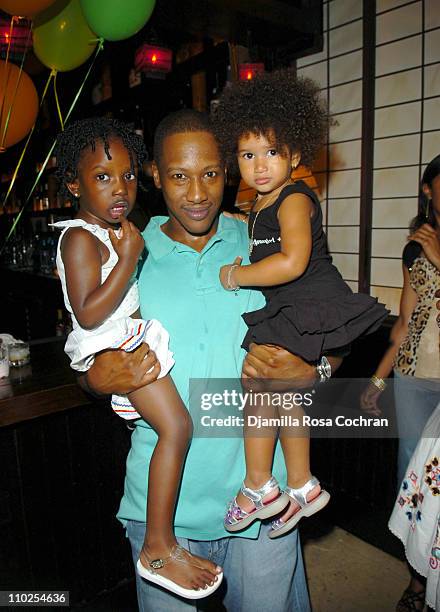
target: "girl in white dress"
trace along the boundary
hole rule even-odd
[[[208,560],[192,555],[178,544],[173,531],[173,517],[182,471],[192,432],[192,422],[169,374],[174,361],[168,347],[169,335],[158,321],[141,319],[139,313],[139,299],[136,275],[138,260],[144,249],[144,241],[139,231],[126,218],[135,204],[139,172],[146,154],[143,140],[118,121],[102,118],[93,118],[74,123],[59,135],[57,146],[58,177],[61,183],[61,191],[77,202],[80,208],[74,220],[54,224],[63,229],[58,245],[57,265],[63,289],[66,308],[71,313],[73,329],[67,340],[65,349],[75,370],[85,373],[92,364],[96,353],[108,349],[135,350],[143,342],[147,342],[157,355],[161,368],[158,380],[124,396],[112,396],[112,408],[124,419],[144,418],[157,433],[158,439],[150,464],[147,506],[147,531],[137,567],[141,576],[181,596],[193,599],[205,597],[218,588],[222,577],[221,569]]]

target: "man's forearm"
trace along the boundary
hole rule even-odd
[[[83,372],[77,375],[77,382],[83,391],[92,396],[98,399],[100,399],[107,396],[98,393],[93,389],[90,386],[88,380],[88,372]]]

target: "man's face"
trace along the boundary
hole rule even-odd
[[[221,159],[217,143],[213,135],[207,131],[179,133],[167,136],[164,140],[162,154],[159,164],[153,163],[153,175],[156,187],[161,188],[170,218],[167,223],[166,232],[173,239],[184,242],[203,237],[208,239],[216,232],[219,209],[223,198],[224,182],[224,166]]]

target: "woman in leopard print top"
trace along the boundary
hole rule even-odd
[[[399,487],[406,474],[406,470],[426,423],[439,403],[440,397],[440,324],[436,305],[440,288],[440,154],[428,164],[422,177],[418,215],[411,223],[409,241],[403,252],[403,269],[404,283],[400,304],[400,312],[391,332],[391,342],[374,375],[379,379],[387,378],[394,368],[394,390],[397,422],[399,433],[398,464],[398,481]],[[423,578],[410,567],[411,581],[396,609],[407,610],[410,603],[417,607],[411,609],[423,609],[425,587]],[[382,392],[371,382],[361,397],[361,407],[370,414],[377,416],[381,413],[377,401]]]

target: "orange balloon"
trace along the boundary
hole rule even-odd
[[[20,75],[20,69],[16,65],[0,60],[0,147],[7,148],[15,144],[25,137],[29,133],[38,115],[39,105],[38,95],[32,80],[23,70]],[[6,131],[5,139],[3,139],[3,134],[11,103],[12,109]],[[6,79],[6,86],[4,86]]]
[[[55,0],[0,0],[0,9],[12,15],[20,16],[33,17],[40,12],[44,10],[54,3]]]

